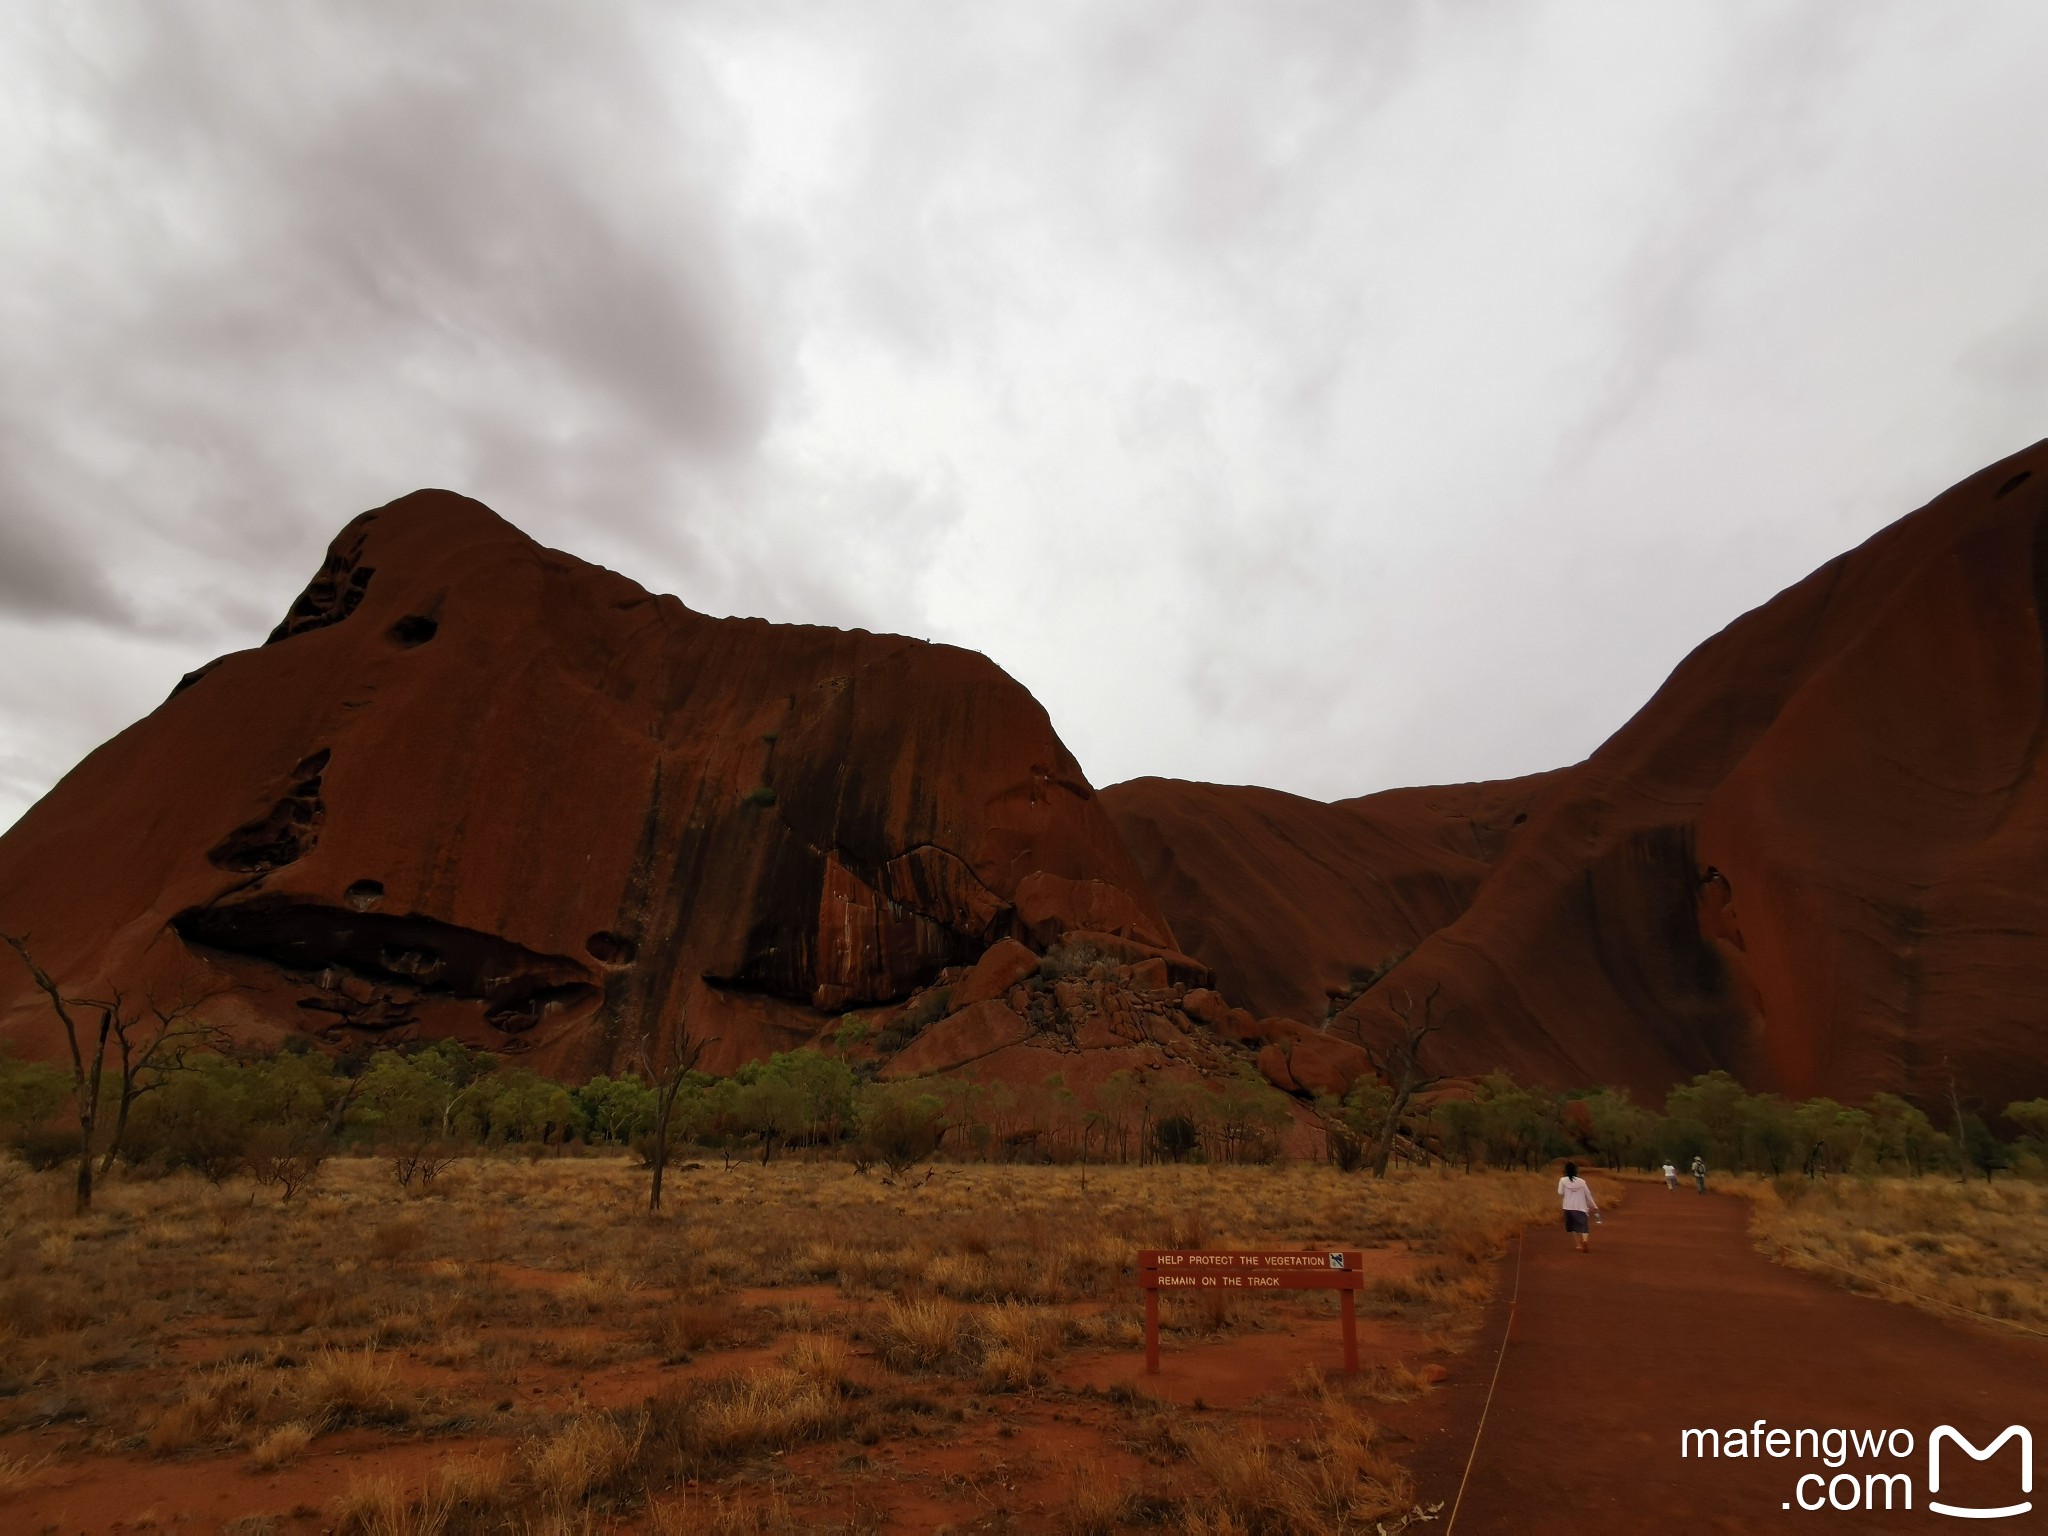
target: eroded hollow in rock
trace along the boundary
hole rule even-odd
[[[325,809],[321,796],[322,776],[331,756],[331,749],[321,749],[300,760],[292,769],[290,787],[265,816],[234,829],[210,850],[207,858],[217,867],[239,873],[259,874],[293,863],[314,846]]]
[[[599,931],[590,935],[585,942],[586,951],[600,963],[612,967],[624,967],[636,958],[637,946],[633,940],[609,931]]]
[[[395,622],[388,632],[389,638],[401,648],[412,648],[432,641],[438,630],[438,620],[422,615],[409,615]]]
[[[358,912],[370,911],[385,895],[383,883],[373,879],[363,879],[352,883],[344,893],[344,898],[352,909]]]
[[[500,1029],[514,1032],[534,1027],[552,1010],[573,1008],[595,1000],[599,993],[586,966],[568,957],[535,952],[502,937],[415,915],[363,913],[282,898],[260,897],[227,905],[194,907],[178,914],[170,926],[189,944],[251,958],[312,980],[336,972],[425,994],[453,995],[482,1003],[485,1021]]]
[[[296,600],[284,620],[272,632],[264,644],[276,644],[301,633],[339,623],[348,617],[361,604],[376,568],[359,564],[368,517],[356,520],[362,526],[346,544],[337,539],[321,569]]]

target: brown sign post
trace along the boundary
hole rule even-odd
[[[1340,1294],[1344,1368],[1349,1375],[1358,1373],[1354,1293],[1362,1284],[1362,1256],[1358,1251],[1270,1252],[1212,1252],[1143,1250],[1138,1255],[1141,1285],[1144,1289],[1146,1373],[1159,1374],[1158,1298],[1161,1291],[1237,1295],[1293,1289],[1339,1289]]]

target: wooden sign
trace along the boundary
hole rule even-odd
[[[1189,1294],[1230,1294],[1299,1289],[1339,1289],[1345,1372],[1357,1374],[1354,1291],[1362,1286],[1362,1254],[1349,1250],[1213,1252],[1146,1250],[1138,1253],[1139,1280],[1144,1291],[1146,1373],[1159,1374],[1158,1297],[1161,1291]]]

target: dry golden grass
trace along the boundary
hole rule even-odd
[[[289,1421],[265,1433],[251,1448],[251,1465],[262,1471],[274,1470],[294,1464],[314,1438],[314,1430],[306,1424],[296,1421]]]
[[[1187,1453],[1213,1486],[1213,1492],[1189,1509],[1188,1530],[1241,1531],[1249,1534],[1365,1530],[1377,1519],[1397,1513],[1412,1501],[1407,1475],[1382,1447],[1377,1426],[1337,1396],[1324,1397],[1319,1431],[1305,1440],[1276,1445],[1260,1434],[1201,1428],[1186,1436]]]
[[[273,1489],[338,1430],[356,1447],[377,1437],[483,1439],[424,1481],[404,1482],[357,1450],[362,1475],[326,1514],[337,1532],[469,1533],[583,1529],[745,1532],[873,1528],[897,1448],[986,1445],[1020,1413],[1050,1405],[1137,1427],[1156,1474],[1142,1489],[1054,1472],[1045,1517],[1079,1531],[1143,1524],[1209,1529],[1349,1530],[1403,1492],[1358,1404],[1408,1396],[1423,1383],[1390,1369],[1343,1396],[1303,1381],[1290,1394],[1307,1431],[1300,1445],[1249,1451],[1222,1413],[1215,1443],[1179,1433],[1138,1393],[1124,1410],[1059,1383],[1072,1351],[1137,1351],[1141,1325],[1133,1255],[1142,1247],[1398,1247],[1409,1255],[1403,1277],[1365,1292],[1367,1311],[1452,1342],[1479,1317],[1502,1241],[1523,1220],[1550,1215],[1548,1178],[1414,1175],[1378,1182],[1313,1166],[1066,1169],[944,1165],[918,1186],[887,1185],[827,1161],[682,1171],[667,1214],[644,1213],[645,1174],[625,1158],[474,1159],[407,1197],[378,1162],[340,1157],[287,1206],[274,1192],[179,1177],[105,1183],[90,1217],[71,1218],[64,1175],[10,1175],[0,1190],[0,1373],[19,1389],[0,1399],[0,1437],[63,1424],[78,1454],[231,1455]],[[1334,1320],[1334,1297],[1307,1294],[1244,1305],[1170,1296],[1162,1310],[1171,1349],[1222,1335]],[[802,1459],[841,1487],[831,1511],[789,1503],[781,1469]],[[0,1459],[0,1498],[21,1469]],[[598,1398],[606,1378],[635,1383]]]
[[[1965,1183],[1946,1178],[1790,1179],[1734,1181],[1727,1185],[1753,1201],[1752,1230],[1763,1250],[1779,1262],[1953,1319],[1960,1312],[2048,1334],[2048,1186],[2029,1182]]]

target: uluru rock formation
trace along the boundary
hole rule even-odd
[[[0,840],[0,930],[28,934],[40,961],[76,993],[229,991],[210,1006],[250,1034],[296,1028],[337,1039],[452,1035],[571,1076],[628,1065],[645,1040],[662,1047],[685,1008],[714,1068],[809,1039],[837,1009],[899,998],[1008,937],[1042,946],[1075,929],[1172,952],[1173,937],[1079,768],[1029,694],[982,656],[898,637],[705,616],[573,557],[544,549],[476,501],[425,490],[351,521],[269,642],[193,672],[157,710],[91,754]],[[53,1024],[25,975],[0,973],[0,1034],[32,1054],[51,1054]]]
[[[1431,1045],[1439,1065],[1466,1074],[1498,1066],[1551,1086],[1625,1084],[1652,1096],[1685,1075],[1725,1066],[1754,1086],[1859,1101],[1882,1089],[1945,1102],[1951,1079],[1993,1107],[2048,1091],[2048,773],[2048,450],[2039,444],[1968,479],[1712,637],[1683,662],[1648,704],[1582,765],[1529,780],[1384,794],[1325,807],[1262,791],[1144,779],[1103,793],[1184,946],[1248,1000],[1298,1010],[1409,943],[1414,952],[1334,1014],[1331,1033],[1370,1040],[1390,1030],[1392,1000],[1428,996],[1449,1023]]]
[[[1936,1104],[1955,1086],[1993,1106],[2048,1092],[2048,774],[2048,450],[2039,444],[1959,485],[1700,645],[1630,722],[1580,765],[1512,781],[1392,791],[1327,805],[1268,790],[1142,779],[1095,794],[1030,695],[981,656],[901,638],[706,616],[529,539],[475,501],[424,491],[350,522],[268,643],[193,672],[161,707],[89,757],[0,840],[0,916],[76,994],[228,992],[209,1006],[248,1036],[304,1031],[335,1041],[457,1036],[570,1077],[623,1067],[689,1019],[713,1069],[821,1037],[850,1008],[898,1042],[876,1070],[1090,1083],[1120,1069],[1235,1081],[1252,1068],[1299,1098],[1344,1091],[1405,1006],[1424,997],[1446,1025],[1428,1047],[1435,1068],[1468,1075],[1500,1066],[1549,1086],[1626,1085],[1651,1098],[1693,1072],[1726,1066],[1754,1087],[1856,1100],[1890,1089]],[[59,1050],[43,1001],[10,969],[0,972],[0,1037],[37,1056]]]

